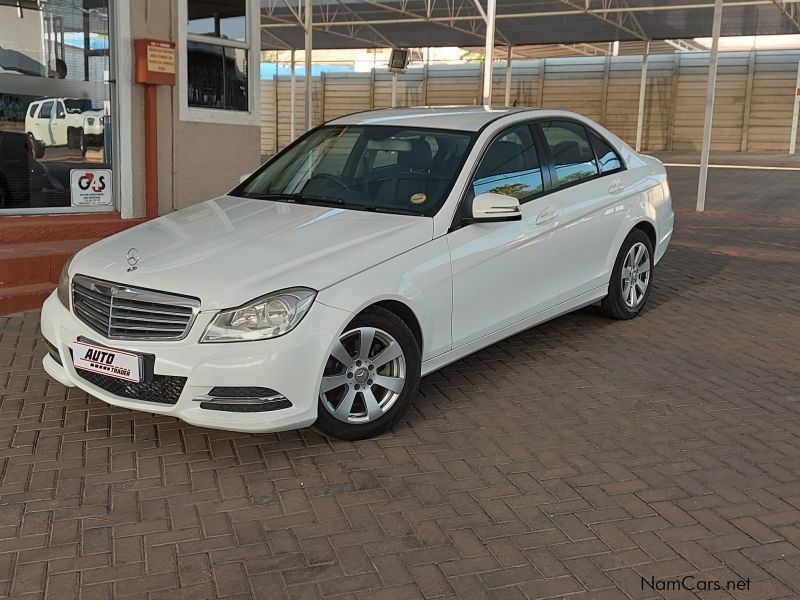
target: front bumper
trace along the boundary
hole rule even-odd
[[[167,342],[108,340],[87,326],[64,307],[54,292],[44,303],[41,315],[41,329],[44,337],[60,353],[61,365],[48,354],[43,361],[44,368],[54,379],[67,386],[74,386],[109,404],[130,409],[173,416],[195,426],[245,432],[274,432],[310,426],[316,419],[318,387],[332,343],[352,317],[351,313],[316,302],[297,328],[288,334],[274,339],[252,342],[200,344],[199,338],[216,312],[200,312],[188,336],[181,341]],[[77,373],[72,362],[69,347],[80,335],[104,346],[155,356],[154,374],[187,378],[176,404],[142,401],[114,395],[88,382]],[[194,399],[207,395],[213,387],[265,387],[278,391],[292,403],[292,407],[266,412],[229,412],[205,409]]]

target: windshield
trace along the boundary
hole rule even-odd
[[[91,110],[91,106],[90,101],[81,100],[77,99],[63,99],[67,112],[71,114],[79,114],[87,110]]]
[[[325,126],[315,130],[289,147],[233,192],[237,196],[293,202],[336,205],[347,208],[404,214],[431,216],[438,211],[451,189],[473,140],[469,133],[388,126],[360,126]]]

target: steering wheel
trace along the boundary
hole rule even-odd
[[[314,193],[313,187],[315,181],[327,181],[332,183],[340,189],[346,192],[352,192],[351,188],[338,176],[328,173],[318,173],[311,177],[303,187],[303,191]]]

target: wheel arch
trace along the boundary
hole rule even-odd
[[[413,310],[408,304],[396,299],[382,299],[371,303],[360,310],[355,316],[359,315],[373,307],[380,307],[394,314],[404,322],[412,332],[420,350],[422,356],[424,340],[421,326],[419,320]]]
[[[646,220],[640,220],[634,224],[631,230],[638,229],[643,231],[648,237],[650,241],[654,251],[657,245],[657,236],[655,227],[650,221]],[[627,236],[630,232],[625,236]]]

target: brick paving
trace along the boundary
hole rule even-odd
[[[649,309],[637,320],[613,323],[587,309],[525,332],[426,377],[414,408],[394,432],[374,440],[352,443],[328,441],[311,430],[271,435],[246,435],[199,429],[171,419],[117,409],[48,380],[39,365],[46,348],[37,332],[37,311],[0,318],[0,596],[19,598],[142,598],[388,599],[689,598],[692,592],[643,590],[642,578],[662,580],[691,574],[697,581],[750,579],[750,590],[697,592],[697,598],[796,598],[800,593],[800,214],[797,192],[800,173],[749,172],[783,216],[772,218],[740,212],[758,210],[758,199],[742,204],[740,184],[716,174],[707,215],[679,212],[675,243],[659,267]],[[672,174],[677,207],[691,206],[692,176]],[[739,212],[724,212],[727,197]]]

